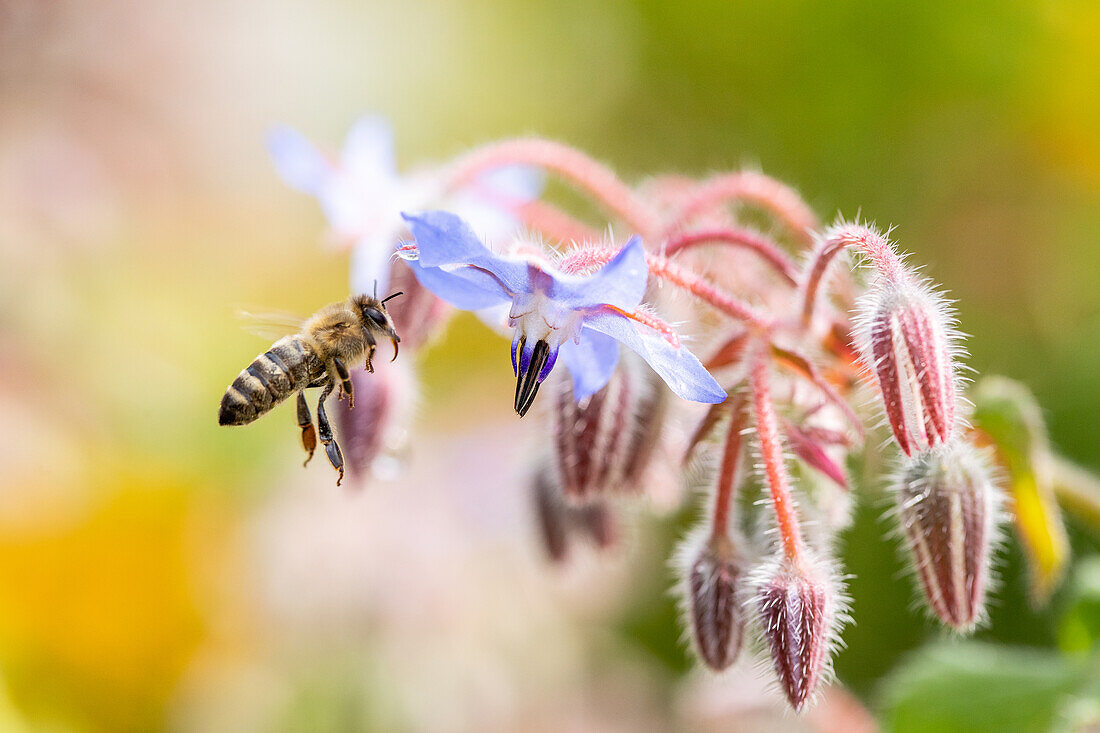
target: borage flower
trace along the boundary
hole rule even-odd
[[[512,255],[495,253],[483,244],[460,217],[448,212],[438,211],[416,216],[404,215],[416,242],[402,251],[422,284],[440,298],[463,310],[478,310],[510,303],[509,322],[515,329],[512,347],[513,367],[517,377],[515,409],[522,416],[528,411],[540,386],[560,358],[573,376],[574,397],[579,401],[595,393],[609,381],[619,361],[619,342],[637,352],[680,398],[713,404],[725,400],[726,394],[693,354],[681,345],[673,330],[658,319],[639,311],[649,272],[640,238],[632,238],[616,256],[599,269],[586,275],[564,273],[536,254]]]
[[[370,293],[376,286],[384,291],[388,283],[393,245],[406,232],[399,212],[443,206],[461,213],[484,236],[502,235],[517,225],[516,210],[540,196],[543,176],[531,167],[507,166],[492,170],[452,190],[441,170],[425,170],[401,175],[396,168],[392,128],[385,119],[373,115],[359,118],[349,133],[338,160],[331,160],[299,132],[286,126],[275,127],[268,135],[267,145],[280,176],[289,186],[318,198],[337,245],[353,248],[352,291]]]

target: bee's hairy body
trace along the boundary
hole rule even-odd
[[[312,387],[324,387],[318,405],[318,423],[320,438],[333,465],[343,477],[343,462],[340,450],[333,437],[324,408],[324,401],[337,385],[341,387],[341,399],[346,395],[352,405],[353,394],[347,364],[353,364],[365,356],[367,371],[373,371],[371,360],[376,348],[375,332],[388,337],[394,344],[396,359],[398,338],[382,300],[366,296],[355,296],[348,300],[327,305],[306,321],[299,333],[278,340],[239,374],[224,394],[219,411],[219,425],[244,425],[254,421],[293,393],[298,392],[298,421],[304,447],[311,458],[318,438],[302,391]]]

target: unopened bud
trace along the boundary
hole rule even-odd
[[[982,615],[988,578],[996,515],[995,491],[986,462],[976,448],[954,441],[946,445],[926,450],[906,459],[900,472],[897,489],[897,515],[916,568],[923,594],[934,613],[945,623],[960,630],[970,630]]]
[[[343,401],[337,413],[341,440],[349,468],[352,473],[361,476],[369,474],[379,456],[399,450],[405,437],[413,399],[414,380],[407,362],[391,362],[385,359],[375,359],[374,373],[368,373],[362,369],[353,369],[350,376],[354,390],[354,407],[349,409],[347,401]]]
[[[571,519],[576,532],[591,540],[601,550],[609,549],[615,545],[619,537],[619,531],[617,519],[612,507],[607,501],[592,501],[584,505],[567,507],[567,511]]]
[[[550,479],[545,472],[540,470],[535,473],[532,485],[534,507],[538,533],[548,558],[553,562],[563,562],[567,553],[567,543],[568,523],[565,509]]]
[[[552,562],[561,563],[567,558],[571,538],[579,537],[593,542],[599,550],[605,550],[614,546],[619,536],[619,531],[615,514],[611,507],[604,501],[594,501],[581,506],[576,506],[565,503],[549,472],[542,468],[535,473],[532,484],[534,505],[538,533],[548,557]]]
[[[763,635],[767,642],[778,679],[792,707],[798,712],[815,691],[822,677],[828,671],[839,609],[841,601],[834,576],[819,563],[804,558],[797,562],[783,559],[765,566],[759,574],[755,600]]]
[[[865,361],[875,374],[881,392],[887,418],[899,445],[908,456],[928,447],[946,442],[954,430],[956,397],[954,354],[955,337],[946,304],[940,296],[923,285],[907,279],[881,281],[861,302],[863,331],[861,340]]]
[[[394,304],[390,313],[396,331],[400,334],[402,350],[416,349],[430,339],[449,307],[418,281],[408,264],[402,260],[396,260],[392,265],[389,288],[390,293],[401,291],[403,295],[399,304]]]
[[[556,382],[557,395],[552,407],[555,436],[552,446],[553,458],[564,496],[575,501],[586,501],[610,492],[636,490],[652,455],[663,425],[666,391],[656,384],[656,378],[635,367],[630,358],[625,356],[608,383],[602,389],[579,403],[574,400],[572,386],[569,380],[561,379]]]
[[[690,623],[695,649],[700,659],[713,670],[722,671],[735,662],[741,649],[745,622],[742,599],[745,570],[742,556],[733,542],[727,537],[711,535],[704,543],[690,539],[684,548],[685,596],[687,615]]]

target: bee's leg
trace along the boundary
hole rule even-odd
[[[373,335],[369,330],[364,328],[363,331],[364,338],[367,344],[367,351],[365,369],[369,372],[373,373],[374,371],[372,363],[373,356],[375,355],[377,344]]]
[[[312,458],[317,444],[317,434],[313,424],[311,415],[305,399],[304,391],[299,391],[297,398],[297,416],[298,424],[301,430],[301,440],[303,448],[307,451],[308,455],[303,465],[307,465]]]
[[[334,357],[332,361],[332,367],[335,373],[334,377],[339,377],[341,384],[341,392],[338,398],[342,400],[345,395],[348,397],[350,410],[354,405],[353,385],[350,379],[350,374],[346,366],[338,357]]]
[[[331,464],[340,473],[336,484],[339,486],[344,474],[344,463],[341,450],[334,438],[331,426],[326,413],[324,403],[335,387],[335,382],[330,380],[322,392],[318,404],[318,426],[319,438],[324,447]]]

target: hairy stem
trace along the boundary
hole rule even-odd
[[[727,536],[733,497],[737,488],[741,458],[742,432],[744,416],[743,403],[740,398],[733,398],[729,401],[732,416],[723,450],[722,460],[717,483],[712,522],[712,538],[723,538]]]
[[[788,560],[795,564],[800,563],[803,552],[802,539],[783,455],[774,407],[771,399],[769,383],[770,369],[766,350],[759,349],[753,364],[751,379],[757,436],[766,482],[769,488],[783,550]]]
[[[743,171],[714,177],[700,185],[674,218],[670,231],[685,225],[693,218],[718,206],[741,201],[750,203],[768,211],[785,226],[801,243],[810,244],[813,240],[813,233],[819,226],[816,216],[793,189],[761,173],[749,171]]]
[[[522,222],[543,235],[559,242],[586,242],[598,240],[600,236],[595,230],[553,205],[540,200],[535,200],[523,204],[515,209]]]
[[[659,255],[647,254],[646,258],[650,274],[686,291],[720,311],[747,324],[758,332],[765,332],[771,328],[771,321],[747,304],[724,292],[707,279],[690,269],[682,267]],[[562,264],[562,269],[569,271],[575,268],[592,267],[601,265],[611,260],[620,251],[612,248],[590,248],[572,252]]]
[[[664,248],[664,256],[670,257],[683,250],[697,246],[711,244],[722,244],[745,248],[756,253],[791,285],[797,284],[798,269],[790,259],[778,246],[775,242],[764,236],[744,229],[731,227],[727,228],[694,231],[676,235],[669,239]]]
[[[454,164],[449,177],[449,188],[459,188],[478,176],[492,169],[514,165],[527,165],[539,167],[556,174],[582,191],[590,195],[610,213],[647,239],[653,239],[661,227],[659,221],[639,197],[607,167],[569,146],[537,138],[521,138],[490,144],[476,149],[457,160]]]
[[[805,284],[802,312],[802,322],[804,327],[808,327],[812,322],[821,283],[828,268],[832,261],[840,252],[849,247],[854,247],[867,256],[881,275],[888,280],[896,280],[905,276],[903,264],[885,237],[868,227],[852,224],[834,228],[829,235],[819,246],[810,264]]]

